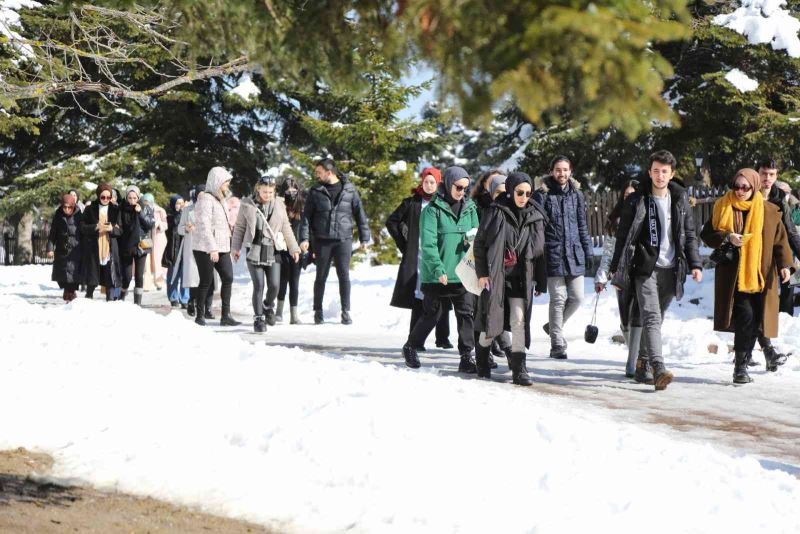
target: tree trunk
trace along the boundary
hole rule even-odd
[[[14,265],[23,265],[33,263],[33,246],[32,242],[33,224],[33,212],[25,212],[17,223],[16,228],[16,243],[14,257]]]

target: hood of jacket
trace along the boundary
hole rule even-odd
[[[220,189],[224,183],[232,180],[232,176],[229,171],[222,167],[213,167],[208,174],[205,186],[205,192],[213,194],[216,198],[221,198]]]

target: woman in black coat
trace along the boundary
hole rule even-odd
[[[115,300],[114,289],[120,287],[121,280],[120,271],[120,261],[118,245],[118,238],[122,235],[120,209],[115,205],[111,203],[112,195],[112,187],[108,184],[101,184],[97,190],[98,201],[86,207],[83,213],[80,226],[83,239],[82,244],[84,280],[87,287],[86,298],[93,298],[94,289],[99,285],[106,288],[106,300]]]
[[[62,196],[62,204],[55,212],[50,229],[47,245],[47,251],[48,257],[53,259],[52,280],[57,282],[59,287],[63,289],[63,298],[67,303],[75,299],[78,286],[82,281],[81,232],[80,227],[82,215],[72,194],[67,193]]]
[[[190,296],[188,288],[184,288],[182,284],[182,266],[183,258],[181,245],[184,238],[177,231],[184,203],[184,199],[179,195],[175,194],[170,197],[169,205],[167,211],[167,227],[166,231],[167,243],[162,259],[162,267],[167,268],[167,287],[168,299],[172,307],[178,307],[187,308]]]
[[[441,175],[437,168],[423,168],[420,185],[412,191],[412,196],[404,199],[400,205],[389,217],[385,225],[401,252],[402,256],[390,306],[411,309],[410,332],[423,313],[422,298],[418,276],[419,262],[419,223],[421,211],[436,193],[438,186],[441,181]],[[451,306],[449,302],[442,307],[442,312],[436,327],[436,346],[442,348],[453,348],[449,340],[450,329],[449,324]],[[416,347],[417,352],[424,351],[425,347]]]
[[[479,377],[491,378],[489,356],[492,340],[510,330],[512,338],[509,359],[514,384],[529,386],[531,382],[526,366],[526,348],[530,346],[530,323],[532,304],[532,293],[540,294],[546,291],[547,281],[544,259],[544,229],[546,218],[543,208],[530,198],[533,190],[531,177],[524,173],[511,173],[506,180],[506,194],[498,198],[484,214],[473,245],[476,271],[482,291],[476,313],[475,328],[481,332],[476,348],[476,362]]]
[[[152,251],[152,240],[149,233],[154,225],[154,215],[152,207],[140,203],[140,192],[137,186],[129,186],[126,190],[125,198],[121,203],[121,221],[122,233],[119,240],[119,247],[122,270],[121,300],[125,299],[131,279],[135,279],[134,304],[141,305],[143,293],[145,268],[147,255]]]

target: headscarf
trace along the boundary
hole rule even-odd
[[[152,205],[155,205],[155,201],[154,197],[152,193],[146,193],[142,196],[142,200],[148,202]]]
[[[495,193],[499,186],[505,185],[507,179],[507,175],[498,174],[492,175],[491,181],[489,185],[488,191],[491,197],[494,198]]]
[[[529,175],[523,172],[514,172],[510,173],[505,181],[506,191],[506,196],[510,199],[513,197],[515,188],[522,183],[526,183],[533,187],[532,179]]]
[[[182,199],[184,198],[180,195],[178,194],[174,194],[170,196],[169,203],[169,207],[172,212],[175,212],[176,208],[177,201]]]
[[[438,187],[442,180],[441,174],[439,170],[433,167],[427,167],[422,171],[419,185],[416,188],[412,189],[412,194],[422,197],[426,200],[430,200],[434,193],[430,194],[425,193],[423,189],[422,184],[427,176],[433,176]]]
[[[103,183],[99,185],[98,186],[96,190],[96,194],[98,198],[98,201],[103,191],[107,191],[113,195],[113,189],[111,185],[107,183]]]
[[[733,185],[739,176],[744,177],[752,188],[753,195],[751,199],[746,201],[738,200],[734,191],[729,191],[715,203],[712,218],[712,224],[714,229],[731,233],[737,231],[736,222],[741,216],[740,212],[748,212],[742,233],[744,243],[740,250],[737,285],[739,291],[745,293],[761,293],[765,286],[765,280],[761,268],[761,260],[763,249],[764,199],[760,191],[761,180],[759,175],[754,169],[746,168],[738,171],[733,180]]]
[[[458,166],[450,166],[444,172],[442,182],[439,186],[439,194],[450,204],[454,204],[455,200],[451,195],[451,188],[455,182],[465,178],[469,179],[469,175],[466,170]]]
[[[137,197],[141,198],[141,195],[140,190],[137,186],[133,185],[129,185],[125,190],[125,196],[126,200],[130,192],[135,192],[137,196]]]

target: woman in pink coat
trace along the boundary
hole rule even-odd
[[[165,279],[165,270],[161,263],[167,244],[166,232],[168,225],[166,211],[155,203],[154,196],[150,193],[145,193],[142,198],[145,204],[149,204],[153,208],[154,214],[154,225],[151,232],[153,244],[153,250],[149,257],[148,268],[153,278],[153,282],[158,290],[161,290]]]

